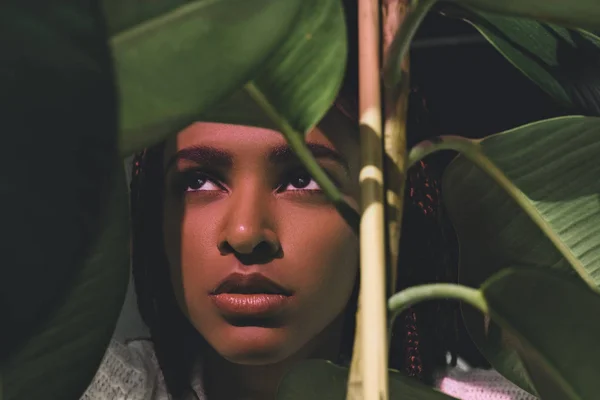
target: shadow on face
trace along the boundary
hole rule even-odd
[[[179,306],[192,324],[219,355],[234,363],[264,365],[282,361],[314,343],[344,311],[355,283],[358,265],[358,239],[295,156],[280,133],[261,128],[215,123],[199,122],[188,127],[167,142],[164,157],[165,182],[164,205],[164,241],[174,289]],[[359,144],[356,129],[342,114],[332,111],[305,138],[314,155],[354,208],[358,207]]]

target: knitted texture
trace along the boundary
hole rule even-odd
[[[80,400],[168,400],[163,379],[150,340],[134,340],[125,345],[116,341],[112,341],[94,379]],[[437,375],[437,386],[439,390],[458,399],[467,400],[536,400],[537,398],[522,390],[492,370],[470,369],[461,363],[457,366]],[[199,400],[206,400],[200,379],[201,371],[195,374],[199,379],[191,384]]]
[[[537,397],[532,395],[518,387],[494,370],[480,369],[470,368],[460,361],[456,367],[450,368],[444,372],[438,375],[437,384],[438,389],[448,395],[464,400],[537,400]]]

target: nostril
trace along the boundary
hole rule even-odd
[[[225,255],[235,253],[235,250],[226,240],[218,245],[218,250],[220,251],[221,255]]]
[[[275,246],[265,241],[262,241],[254,248],[253,253],[264,254],[269,254],[271,255],[276,252]]]

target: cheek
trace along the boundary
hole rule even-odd
[[[298,265],[297,282],[302,285],[304,292],[303,296],[316,308],[334,314],[342,310],[346,304],[356,280],[358,268],[358,239],[341,217],[333,210],[323,211],[310,218],[305,215],[294,224],[289,224],[289,229],[297,239],[286,255],[303,261]],[[336,316],[330,315],[331,319]]]
[[[216,242],[211,241],[211,225],[215,222],[202,213],[173,204],[165,213],[164,226],[164,240],[174,292],[180,307],[186,315],[191,315],[188,306],[193,307],[200,295],[208,290],[208,283],[211,282],[210,270],[199,266],[211,265],[210,257],[217,251]],[[216,244],[210,246],[211,242]]]

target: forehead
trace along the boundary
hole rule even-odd
[[[196,122],[168,139],[165,148],[165,160],[178,151],[185,148],[199,145],[216,147],[230,152],[235,156],[242,155],[246,156],[259,155],[276,146],[281,146],[287,142],[281,133],[270,129],[248,126],[209,122]],[[357,127],[340,112],[329,112],[321,123],[306,135],[306,141],[331,147],[341,153],[352,164],[358,162],[359,152]]]

